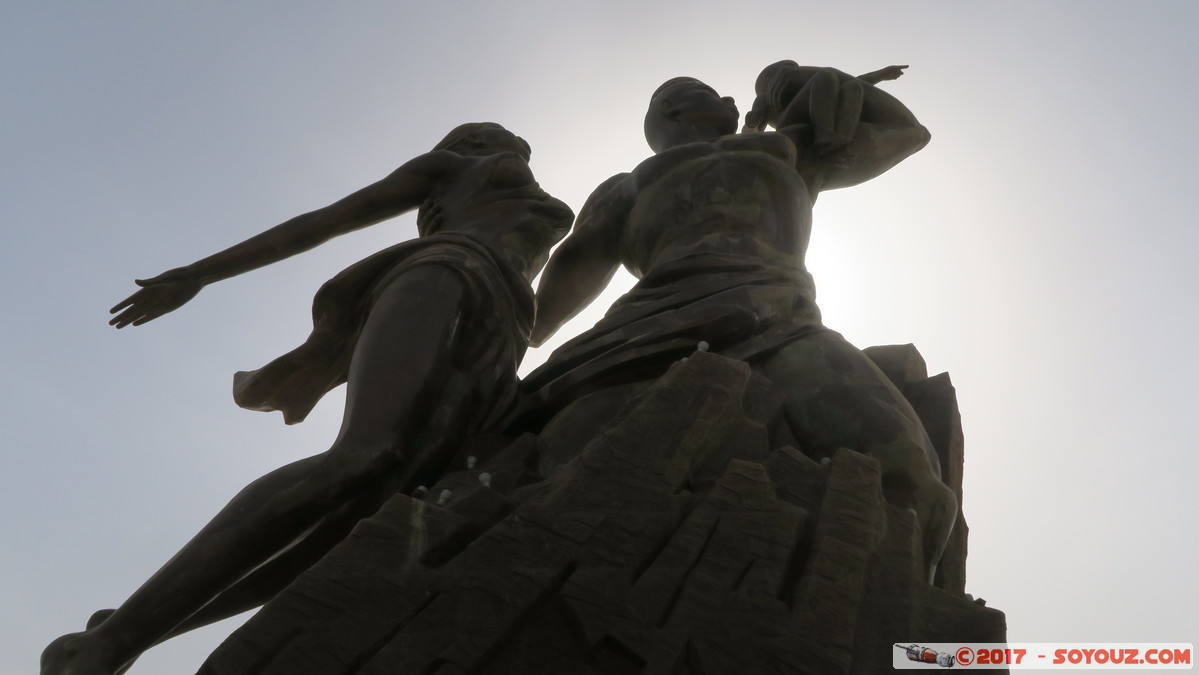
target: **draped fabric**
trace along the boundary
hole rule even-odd
[[[302,345],[257,370],[237,372],[234,377],[233,398],[240,407],[262,411],[281,411],[288,425],[302,421],[325,393],[345,382],[354,348],[377,293],[391,281],[419,265],[443,265],[460,275],[467,289],[460,342],[454,355],[454,370],[467,370],[470,392],[458,392],[474,410],[471,416],[480,426],[499,416],[514,400],[517,384],[515,370],[526,349],[533,319],[533,297],[528,282],[486,246],[466,235],[446,232],[395,245],[350,266],[322,286],[313,298],[313,330]]]
[[[772,264],[755,257],[704,252],[690,255],[659,265],[613,305],[601,321],[554,352],[548,361],[523,380],[521,401],[509,420],[511,429],[520,431],[537,428],[572,401],[602,388],[655,378],[663,374],[670,364],[694,352],[702,341],[708,350],[735,359],[751,361],[815,331],[823,330],[811,276],[803,269]]]

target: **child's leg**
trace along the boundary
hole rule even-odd
[[[839,86],[835,126],[835,133],[844,142],[837,149],[849,144],[853,139],[862,116],[864,97],[864,83],[852,77]]]
[[[806,123],[813,127],[814,135],[813,148],[820,152],[825,152],[834,147],[843,147],[848,143],[848,139],[842,140],[837,131],[837,123],[841,83],[836,71],[829,69],[820,69],[811,76],[787,106],[780,114],[776,128]]]

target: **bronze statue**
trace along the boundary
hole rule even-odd
[[[573,216],[571,208],[540,190],[528,167],[529,145],[496,123],[460,125],[431,151],[406,163],[389,176],[325,208],[304,214],[196,263],[136,283],[143,288],[113,308],[113,326],[141,325],[183,305],[206,285],[289,257],[336,237],[418,208],[419,239],[389,248],[350,267],[323,286],[314,299],[314,330],[304,345],[256,372],[238,374],[234,393],[243,407],[282,410],[288,424],[301,420],[324,393],[341,382],[348,382],[343,426],[330,449],[267,474],[245,488],[171,560],[117,609],[97,612],[84,632],[66,635],[49,644],[42,657],[42,675],[110,675],[124,670],[144,651],[162,640],[264,603],[322,555],[391,495],[439,474],[458,440],[496,420],[512,401],[517,385],[515,370],[525,350],[533,317],[532,280],[544,264],[550,248],[566,234]]]
[[[547,363],[524,380],[527,397],[512,419],[513,430],[539,429],[546,447],[562,449],[542,458],[544,472],[570,460],[569,450],[595,431],[595,419],[615,412],[644,383],[663,374],[670,364],[700,349],[749,362],[784,392],[787,424],[805,453],[823,459],[842,447],[869,454],[881,462],[885,492],[892,504],[916,510],[925,540],[923,553],[931,575],[956,516],[956,496],[940,481],[937,456],[915,412],[899,392],[862,352],[822,325],[811,279],[804,266],[813,203],[819,192],[869,181],[926,145],[930,134],[898,100],[861,116],[847,151],[814,153],[813,147],[824,141],[816,124],[791,125],[776,132],[735,134],[739,115],[735,103],[696,79],[676,77],[654,92],[645,120],[645,135],[656,155],[601,184],[587,200],[571,233],[550,259],[537,292],[538,312],[531,344],[538,345],[598,296],[621,264],[640,280],[595,326],[557,350]]]

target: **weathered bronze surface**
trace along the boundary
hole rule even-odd
[[[859,350],[823,324],[805,262],[814,202],[821,192],[869,181],[924,147],[930,135],[906,107],[874,84],[901,76],[906,65],[858,76],[783,61],[763,69],[741,134],[736,104],[694,78],[674,78],[652,94],[644,132],[655,155],[598,186],[547,265],[548,250],[569,228],[571,209],[541,191],[528,171],[528,145],[496,124],[465,125],[379,183],[189,266],[164,273],[113,309],[115,326],[138,325],[180,307],[205,285],[296,254],[335,236],[419,207],[420,237],[359,262],[324,285],[314,300],[314,329],[305,344],[258,370],[236,374],[234,398],[245,408],[282,411],[288,423],[300,422],[325,391],[348,381],[344,427],[330,451],[276,470],[249,486],[119,609],[97,612],[84,631],[55,640],[43,656],[43,675],[114,674],[162,639],[265,603],[266,607],[216,651],[200,671],[208,675],[371,673],[870,673],[889,668],[893,640],[1002,642],[1004,616],[964,595],[967,526],[961,516],[962,435],[954,390],[946,374],[930,377],[912,345]],[[598,296],[622,265],[639,279],[600,322],[556,351],[542,367],[517,383],[514,370],[528,344],[539,345]],[[535,301],[529,284],[545,264]]]

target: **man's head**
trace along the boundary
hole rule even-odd
[[[680,77],[669,80],[658,88],[653,95],[645,117],[644,128],[646,139],[654,152],[661,152],[672,147],[694,141],[710,141],[736,132],[739,113],[732,98],[719,96],[712,88],[694,78]]]

